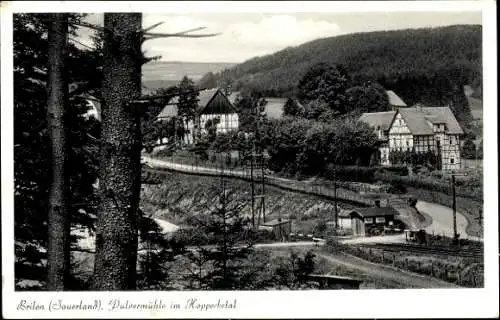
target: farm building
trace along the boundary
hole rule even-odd
[[[196,131],[202,134],[206,134],[208,125],[212,122],[216,122],[216,134],[237,130],[239,126],[239,118],[237,109],[228,99],[220,89],[216,88],[200,91],[198,97],[198,107],[195,112],[195,120],[187,122],[187,133],[184,139],[186,144],[192,144]],[[178,107],[179,97],[175,95],[163,109],[157,117],[158,122],[168,120],[178,115]]]
[[[415,107],[407,108],[400,108],[394,111],[371,113],[364,113],[358,120],[366,123],[375,129],[379,142],[379,156],[381,165],[391,165],[395,160],[390,157],[398,153],[420,154],[431,153],[435,155],[439,167],[443,170],[453,170],[460,169],[460,140],[464,133],[458,122],[449,107],[425,107],[417,104]]]
[[[346,231],[351,229],[351,219],[350,214],[351,210],[342,209],[338,211],[338,227],[342,230],[346,230]],[[335,227],[335,221],[328,221],[327,224],[331,230]]]
[[[386,93],[388,97],[389,101],[389,105],[390,105],[392,110],[397,110],[397,108],[406,107],[407,107],[407,105],[395,92],[391,90],[387,90]]]
[[[261,229],[266,229],[273,232],[276,238],[276,239],[280,239],[280,240],[287,236],[291,233],[292,229],[291,224],[292,226],[291,220],[287,220],[275,219],[270,221],[262,223],[261,225]]]
[[[352,232],[354,236],[360,236],[373,235],[379,233],[383,231],[385,227],[394,225],[395,217],[400,214],[392,207],[371,207],[369,208],[359,208],[352,210],[349,214],[351,220],[351,224]]]

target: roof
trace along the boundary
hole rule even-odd
[[[396,111],[388,111],[386,112],[366,113],[362,114],[358,121],[361,121],[366,123],[372,127],[376,128],[375,129],[379,128],[385,130],[389,130],[391,124],[396,114]]]
[[[353,215],[351,214],[355,212],[357,213],[363,217],[367,217],[386,216],[394,216],[399,215],[398,211],[397,211],[392,207],[371,207],[367,208],[359,208],[351,210],[350,214]]]
[[[231,92],[231,94],[227,96],[228,100],[234,105],[238,96],[241,93],[238,91],[233,91],[235,92]]]
[[[219,93],[225,97],[219,88],[210,89],[199,91],[198,96],[198,105],[197,112],[202,112],[209,104],[215,96]],[[179,101],[179,96],[173,96],[158,116],[158,118],[163,118],[176,116],[178,114],[178,110],[177,105]],[[230,104],[234,107],[232,103]]]
[[[264,111],[267,117],[271,119],[281,119],[283,115],[284,107],[288,99],[287,98],[265,97],[264,98],[266,102],[267,100],[267,103],[264,108]]]
[[[402,107],[406,107],[407,105],[395,92],[391,90],[387,90],[386,92],[389,99],[389,104],[393,106]]]
[[[176,104],[167,104],[160,113],[157,118],[168,118],[177,116],[178,112],[178,109]]]
[[[442,123],[446,124],[448,134],[464,134],[464,133],[458,122],[449,107],[431,107],[417,106],[419,107],[406,108],[402,108],[398,110],[401,114],[409,129],[413,135],[430,135],[434,134],[433,128],[429,125],[428,121],[434,124]]]
[[[351,212],[352,212],[352,210],[342,209],[338,212],[338,217],[340,218],[344,218],[349,217]]]
[[[218,88],[213,88],[215,89],[210,89],[199,91],[198,98],[198,111],[204,109],[219,90]],[[179,101],[179,96],[173,96],[168,103],[168,105],[177,105]]]
[[[283,219],[280,221],[277,220],[279,219],[276,219],[262,223],[262,226],[273,226],[283,224],[289,223],[291,221],[289,220]]]

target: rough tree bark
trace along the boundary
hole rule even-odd
[[[130,102],[139,97],[141,92],[141,66],[142,62],[141,39],[142,13],[105,13],[104,19],[105,32],[103,49],[104,59],[104,75],[102,93],[103,98],[99,182],[100,201],[96,231],[96,255],[93,286],[94,290],[134,290],[136,286],[136,274],[138,235],[138,210],[140,191],[140,176],[141,172],[140,155],[141,149],[140,120],[138,111]]]
[[[68,209],[69,187],[69,175],[67,171],[67,150],[65,114],[68,98],[68,90],[65,66],[65,59],[67,51],[68,29],[68,13],[53,13],[51,17],[48,32],[48,102],[47,118],[50,138],[52,163],[48,215],[48,258],[47,262],[48,268],[47,287],[49,291],[59,291],[64,290],[68,280],[70,260],[69,248],[70,244],[69,238],[70,230]]]

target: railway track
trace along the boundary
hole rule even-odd
[[[453,256],[466,258],[483,259],[483,248],[456,248],[440,246],[428,246],[412,244],[378,243],[374,243],[370,244],[356,244],[352,246],[364,248],[377,249],[392,252],[405,252],[422,254],[442,256]]]

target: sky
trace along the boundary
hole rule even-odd
[[[199,27],[207,28],[196,33],[222,33],[216,37],[204,38],[172,38],[148,40],[142,45],[148,56],[161,55],[163,61],[218,62],[226,62],[239,63],[254,57],[270,54],[290,46],[296,46],[315,39],[360,32],[444,26],[458,24],[482,24],[480,12],[458,12],[379,12],[361,13],[356,12],[346,13],[316,13],[306,12],[292,13],[288,12],[280,13],[239,12],[221,13],[214,12],[169,14],[143,13],[143,24],[144,28],[159,22],[165,22],[153,32],[172,33]],[[103,14],[93,13],[86,18],[88,22],[103,25]],[[82,28],[80,32],[80,41],[90,45],[90,29]]]

